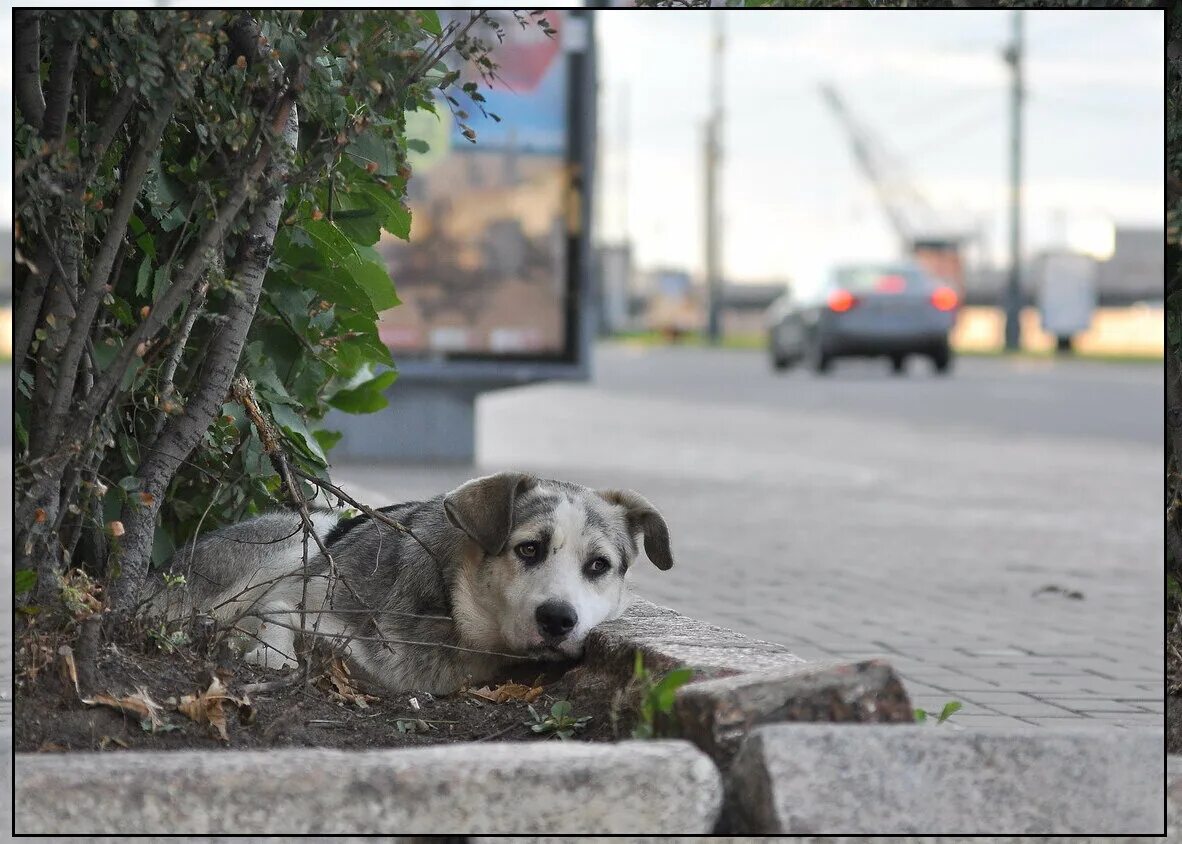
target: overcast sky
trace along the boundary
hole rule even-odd
[[[1005,258],[1008,74],[999,52],[1010,36],[1011,11],[855,11],[847,10],[670,12],[621,9],[597,12],[601,79],[601,234],[619,240],[625,225],[641,267],[668,266],[699,271],[702,255],[702,124],[707,112],[710,29],[715,15],[724,16],[728,47],[725,65],[726,121],[723,176],[723,264],[730,279],[753,280],[814,275],[834,260],[894,257],[898,245],[851,156],[848,139],[817,93],[819,81],[830,81],[841,90],[851,109],[904,164],[916,185],[948,218],[984,227],[987,249],[996,261]],[[1089,241],[1104,223],[1162,225],[1163,191],[1163,12],[1122,10],[1040,10],[1026,12],[1028,102],[1026,113],[1027,245],[1036,249],[1069,235]],[[3,119],[11,127],[11,66],[0,67]],[[6,10],[1,46],[11,51],[11,10]],[[3,222],[10,221],[11,186],[3,181]],[[622,96],[627,89],[627,145],[623,146]],[[12,167],[8,143],[0,157],[5,173]]]
[[[751,281],[816,274],[834,260],[894,257],[899,249],[869,186],[854,163],[847,136],[817,92],[821,80],[834,83],[852,111],[900,161],[933,206],[960,223],[983,227],[987,252],[1000,262],[1007,255],[1008,104],[1009,72],[999,53],[1011,37],[1011,11],[783,11],[684,13],[620,10],[598,13],[601,84],[601,233],[612,241],[627,227],[640,267],[669,266],[698,271],[702,261],[702,125],[707,112],[711,19],[723,14],[727,40],[724,77],[726,109],[722,200],[724,270],[731,279]],[[1032,249],[1062,240],[1101,242],[1105,223],[1161,225],[1163,204],[1163,12],[1039,10],[1025,14],[1028,104],[1025,114],[1026,242]]]

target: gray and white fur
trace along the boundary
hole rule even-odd
[[[298,512],[274,512],[207,534],[175,554],[170,572],[187,576],[184,588],[158,592],[147,606],[175,620],[198,610],[236,627],[255,645],[246,658],[272,667],[295,664],[301,620],[299,605],[304,601],[306,630],[347,642],[346,653],[356,668],[371,680],[390,689],[450,693],[466,683],[488,682],[517,658],[554,660],[580,657],[587,634],[601,622],[621,615],[630,600],[625,576],[639,553],[637,537],[643,537],[645,553],[658,568],[669,569],[673,561],[666,521],[644,497],[627,490],[603,490],[506,471],[470,481],[443,496],[381,508],[381,512],[407,528],[412,536],[365,515],[345,519],[336,511],[313,511],[311,521],[336,564],[335,584],[329,596],[330,565],[311,537],[307,539],[307,581],[305,586],[305,538]]]

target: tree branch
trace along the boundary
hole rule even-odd
[[[135,89],[128,85],[123,85],[98,130],[93,145],[89,151],[90,161],[80,182],[80,189],[84,189],[95,177],[103,157],[119,129],[123,124],[134,102],[136,93]]]
[[[70,12],[55,19],[58,30],[50,56],[50,72],[46,93],[46,100],[41,133],[44,140],[53,143],[63,136],[72,93],[73,79],[77,58],[81,27],[75,16]]]
[[[24,284],[19,289],[16,313],[13,322],[13,372],[17,374],[23,372],[27,355],[54,271],[51,267],[52,259],[48,242],[42,242],[38,247],[38,254],[26,269],[28,276]]]
[[[176,96],[175,92],[168,94],[149,119],[136,143],[120,193],[107,224],[105,236],[92,265],[91,275],[80,299],[67,344],[57,371],[59,388],[45,423],[45,437],[51,448],[57,443],[73,398],[73,389],[81,356],[100,302],[105,294],[117,253],[124,238],[129,220],[147,175],[154,154],[162,140],[164,129],[173,112]]]
[[[14,98],[25,121],[40,131],[43,125],[45,109],[45,101],[40,82],[40,17],[43,13],[34,9],[18,8],[13,10],[13,27],[14,75],[13,80]]]
[[[112,590],[113,605],[118,610],[130,610],[136,603],[145,578],[156,525],[156,518],[167,487],[180,465],[198,444],[220,411],[234,374],[257,306],[283,207],[283,197],[277,197],[255,208],[239,251],[234,277],[241,284],[237,295],[232,297],[221,329],[214,339],[205,364],[198,389],[181,414],[168,417],[150,455],[141,465],[137,473],[141,490],[152,497],[143,499],[144,505],[123,510],[125,531],[120,553],[121,573]],[[298,134],[297,111],[293,105],[287,112],[284,142],[294,150]],[[282,156],[267,177],[280,178],[286,165]],[[194,320],[198,302],[194,300],[189,307]],[[183,348],[183,336],[176,347]]]

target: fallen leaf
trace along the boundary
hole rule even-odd
[[[110,744],[114,744],[125,749],[130,747],[130,744],[124,740],[118,737],[104,735],[101,737],[99,745],[100,750],[105,749]]]
[[[69,645],[63,645],[58,648],[58,653],[62,659],[62,669],[63,675],[74,687],[77,695],[81,698],[77,674],[76,664],[73,656],[72,649]]]
[[[378,697],[360,692],[354,685],[347,664],[339,656],[331,661],[327,672],[321,679],[321,687],[340,702],[354,703],[360,709],[367,709],[370,702],[378,701]]]
[[[139,496],[142,506],[149,506],[154,503],[154,497],[151,493],[145,492],[141,492]]]
[[[491,689],[487,686],[473,690],[469,690],[470,694],[495,703],[503,703],[509,701],[518,701],[530,703],[538,698],[543,692],[543,686],[528,686],[513,682],[507,682]]]
[[[88,699],[82,698],[81,702],[89,706],[101,705],[120,710],[125,713],[129,712],[145,720],[149,721],[154,729],[162,724],[159,714],[162,707],[151,699],[146,690],[140,689],[134,693],[123,697],[116,697],[102,693],[97,694],[92,698]]]
[[[38,748],[37,752],[65,752],[68,748],[58,743],[47,740],[46,739]]]
[[[238,710],[239,718],[243,723],[250,723],[255,717],[253,706],[248,697],[237,698],[229,694],[218,676],[213,675],[209,687],[203,692],[182,696],[177,706],[178,711],[198,723],[208,723],[213,726],[222,740],[228,742],[229,738],[226,727],[225,704],[230,704]]]

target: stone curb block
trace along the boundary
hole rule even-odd
[[[1166,824],[1161,788],[1166,765],[1162,730],[1100,732],[1092,730],[955,731],[923,726],[881,728],[780,724],[755,727],[741,748],[730,770],[728,817],[745,826],[735,832],[765,834],[1008,834],[1161,835]]]
[[[808,664],[782,645],[753,639],[735,631],[686,616],[643,599],[636,599],[623,617],[600,625],[586,639],[585,662],[598,671],[622,681],[631,677],[635,650],[641,650],[647,668],[655,672],[662,672],[685,665],[693,666],[707,676],[715,677]]]
[[[17,834],[297,834],[438,833],[442,834],[709,833],[721,809],[722,787],[718,771],[705,755],[684,741],[645,741],[612,745],[571,743],[490,743],[357,752],[317,749],[238,751],[136,752],[58,756],[19,753],[16,758],[15,804]]]
[[[759,724],[787,722],[874,723],[914,724],[914,713],[909,697],[891,666],[882,660],[870,660],[857,663],[803,663],[785,668],[697,682],[682,688],[676,697],[675,710],[682,737],[689,739],[710,756],[725,773],[745,736]]]

